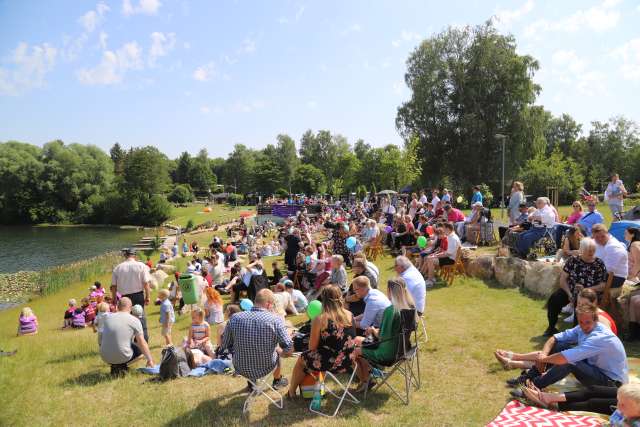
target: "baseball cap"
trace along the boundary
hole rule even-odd
[[[124,248],[122,251],[124,255],[129,256],[134,255],[136,254],[136,250],[133,248]]]

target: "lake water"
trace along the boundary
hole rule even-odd
[[[29,227],[17,226],[15,227],[0,227],[0,273],[11,273],[19,271],[35,271],[92,257],[114,250],[133,245],[143,236],[144,232],[133,229],[125,229],[98,227]]]

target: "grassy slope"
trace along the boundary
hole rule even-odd
[[[143,420],[145,425],[205,425],[213,421],[233,425],[243,423],[239,417],[244,397],[238,393],[244,386],[243,380],[231,377],[211,376],[200,379],[181,379],[164,384],[150,383],[145,376],[134,374],[120,380],[109,379],[108,368],[99,359],[96,337],[90,330],[58,331],[66,300],[86,293],[87,284],[75,284],[53,296],[34,300],[30,304],[40,319],[40,333],[34,337],[14,338],[18,309],[0,312],[0,341],[2,349],[19,349],[17,356],[0,359],[0,393],[27,397],[7,400],[0,414],[0,425],[35,425],[79,424],[84,422],[87,412],[79,408],[91,408],[97,425],[128,425],[132,419]],[[385,391],[380,392],[360,407],[346,406],[343,416],[329,425],[357,425],[376,422],[387,424],[424,425],[481,425],[491,419],[504,405],[506,393],[502,381],[510,375],[499,369],[490,354],[497,346],[527,350],[537,345],[528,338],[544,329],[542,302],[530,299],[514,290],[497,289],[476,280],[458,280],[451,288],[438,288],[429,292],[427,316],[431,339],[421,351],[423,390],[413,395],[410,407],[402,406]],[[261,424],[317,425],[318,419],[310,415],[302,403],[289,404],[283,412],[268,407],[261,401],[255,404],[251,419]],[[157,307],[149,308],[152,352],[157,361],[161,350]],[[189,318],[182,316],[174,328],[173,339],[178,342],[187,332]],[[391,277],[392,258],[387,256],[378,262],[385,279]],[[294,360],[289,358],[285,363],[285,373],[290,374]],[[211,238],[211,234],[202,234],[197,237],[203,244]],[[118,408],[118,416],[114,417],[113,408]],[[107,284],[110,277],[102,277]]]
[[[72,284],[54,296],[37,299],[29,303],[40,319],[40,333],[33,337],[15,337],[19,309],[0,312],[0,349],[19,349],[17,356],[0,358],[0,395],[16,397],[6,400],[0,413],[0,425],[35,425],[86,424],[87,418],[97,425],[130,425],[133,419],[146,425],[207,425],[220,422],[230,426],[244,424],[240,416],[244,396],[238,392],[246,385],[242,380],[230,377],[210,376],[200,379],[182,379],[163,384],[149,382],[149,377],[135,374],[119,380],[111,380],[107,368],[99,359],[96,337],[90,330],[59,331],[67,299],[86,295],[89,283]],[[428,293],[427,317],[430,340],[421,350],[423,388],[413,395],[409,408],[402,405],[385,391],[380,391],[359,408],[345,404],[341,417],[334,421],[320,420],[306,411],[307,402],[288,404],[284,411],[278,411],[260,401],[254,405],[251,420],[261,425],[317,425],[322,422],[328,425],[354,426],[363,424],[475,426],[484,424],[496,415],[504,404],[507,395],[503,381],[514,373],[502,372],[490,353],[497,347],[526,351],[539,347],[540,339],[535,337],[546,327],[542,301],[531,299],[515,290],[498,288],[474,279],[460,279],[450,288],[436,288]],[[158,362],[161,350],[157,306],[148,309],[152,352]],[[187,332],[190,320],[184,315],[174,328],[173,338],[177,343]],[[383,274],[383,280],[392,276],[390,256],[377,260]],[[203,247],[211,239],[212,233],[194,235]],[[288,376],[295,360],[287,359],[283,370]],[[633,346],[629,354],[638,355],[638,346]],[[98,278],[108,284],[110,276]]]
[[[193,220],[195,226],[210,220],[219,223],[226,223],[238,218],[239,212],[246,211],[255,211],[255,206],[241,206],[235,207],[226,205],[216,205],[213,209],[211,213],[205,213],[203,210],[205,206],[201,204],[196,204],[186,207],[174,207],[172,213],[170,223],[175,225],[179,225],[185,227],[189,219]]]

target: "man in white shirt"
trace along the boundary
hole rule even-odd
[[[406,283],[407,289],[412,296],[416,305],[416,309],[420,316],[424,312],[426,301],[426,288],[425,281],[422,275],[406,256],[398,256],[395,260],[394,268],[396,272]]]
[[[150,300],[150,284],[152,280],[149,269],[144,263],[136,260],[136,250],[129,248],[122,251],[126,260],[115,267],[112,274],[112,278],[111,291],[113,300],[118,301],[117,294],[123,297],[128,297],[131,301],[133,305],[139,305],[143,307],[149,304]],[[144,331],[144,335],[147,336],[147,330],[146,317],[143,311],[143,315],[140,319]]]
[[[592,228],[592,236],[596,243],[596,256],[603,261],[608,272],[613,273],[614,277],[611,285],[611,289],[621,288],[625,281],[628,274],[628,254],[625,245],[609,234],[608,230],[604,224],[595,224]]]
[[[425,281],[426,287],[431,287],[434,283],[435,271],[437,267],[442,267],[446,265],[453,265],[456,261],[458,250],[461,246],[461,242],[454,230],[454,225],[449,222],[443,223],[447,237],[447,250],[428,257],[426,258],[427,266],[427,280]]]
[[[545,235],[547,229],[549,229],[553,227],[555,223],[555,212],[552,207],[548,204],[547,199],[543,197],[539,197],[536,201],[536,205],[537,209],[529,216],[529,220],[532,224],[529,230],[523,232],[517,237],[516,246],[516,251],[519,256],[523,258],[526,258],[531,247],[540,239]]]
[[[437,189],[433,189],[432,192],[432,197],[431,204],[435,207],[440,202],[440,198],[438,196],[439,192]]]
[[[386,223],[391,226],[393,222],[393,219],[396,213],[396,209],[394,205],[387,199],[383,204],[383,213],[386,219]]]
[[[419,203],[421,203],[424,207],[428,201],[427,197],[424,190],[420,190],[420,194]]]

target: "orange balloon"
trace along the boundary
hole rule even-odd
[[[229,244],[226,248],[226,252],[227,254],[231,254],[232,253],[234,249],[233,245]]]

